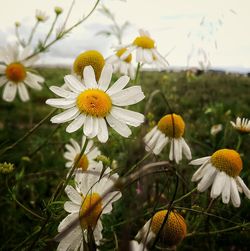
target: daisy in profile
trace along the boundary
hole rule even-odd
[[[234,129],[238,131],[239,133],[244,134],[249,134],[250,132],[250,120],[246,118],[242,118],[242,119],[239,117],[237,117],[236,122],[230,121],[232,122],[230,122]]]
[[[102,167],[102,162],[99,163],[94,160],[101,154],[101,153],[98,148],[94,146],[94,142],[90,139],[87,143],[85,150],[83,154],[78,162],[77,166],[77,170],[80,171],[95,170],[96,166],[101,165]],[[65,146],[67,150],[64,154],[64,158],[68,160],[67,164],[66,162],[66,167],[69,168],[73,166],[78,159],[82,149],[85,146],[86,138],[87,137],[83,136],[81,146],[73,139],[71,137],[70,142],[72,144],[66,144]]]
[[[73,70],[72,68],[73,73],[81,79],[83,78],[83,71],[85,67],[90,65],[93,69],[95,74],[95,79],[98,81],[101,75],[101,73],[105,64],[105,60],[103,56],[99,51],[93,50],[88,50],[78,55],[75,60],[73,64]]]
[[[116,73],[120,73],[121,75],[125,75],[130,76],[131,80],[135,78],[135,69],[131,62],[132,60],[132,54],[129,54],[126,58],[122,59],[121,60],[121,56],[128,50],[126,48],[122,48],[118,50],[115,55],[112,56],[107,59],[106,62],[112,64],[114,72]]]
[[[40,10],[36,10],[36,15],[35,15],[38,22],[45,22],[49,19],[49,15],[48,17],[45,12]]]
[[[169,247],[175,247],[186,237],[187,227],[184,219],[179,213],[171,211],[168,215],[168,218],[159,235],[159,240],[164,246]],[[146,244],[149,245],[153,243],[160,230],[163,223],[168,210],[162,210],[157,212],[156,212],[152,218],[148,221],[138,233],[136,237],[136,239],[141,241],[141,242]]]
[[[140,86],[135,86],[124,89],[124,87],[129,83],[129,77],[125,76],[120,77],[109,89],[109,87],[112,76],[112,66],[107,64],[103,69],[98,84],[95,78],[95,74],[93,68],[90,66],[86,66],[83,73],[84,79],[82,82],[73,75],[67,75],[64,79],[70,91],[54,86],[49,89],[61,98],[49,99],[45,103],[55,107],[67,110],[51,118],[51,123],[62,123],[72,121],[65,130],[70,133],[75,131],[82,127],[85,135],[90,138],[97,136],[98,140],[103,143],[108,140],[108,132],[107,123],[117,132],[122,136],[127,137],[131,135],[131,131],[128,125],[136,127],[140,125],[144,120],[144,116],[140,113],[121,108],[119,107],[135,104],[142,100],[144,96]]]
[[[156,155],[160,154],[164,147],[169,143],[170,145],[170,150],[169,157],[170,161],[175,160],[177,164],[182,158],[182,152],[186,156],[187,160],[192,158],[190,149],[183,137],[184,132],[185,128],[185,123],[180,115],[172,114],[168,114],[161,118],[156,126],[144,137],[144,141],[146,145],[146,151],[151,151]]]
[[[194,160],[189,163],[192,165],[202,165],[194,174],[191,181],[199,181],[197,188],[199,192],[203,192],[212,186],[210,196],[214,199],[221,195],[222,195],[222,203],[228,204],[231,197],[232,204],[236,207],[239,207],[241,203],[239,192],[241,193],[244,192],[246,196],[250,199],[250,191],[247,187],[244,182],[239,175],[243,167],[242,161],[239,153],[234,150],[228,149],[220,149],[212,154],[212,156],[205,157]]]
[[[60,233],[67,229],[73,222],[75,224],[71,231],[61,238],[57,237],[60,242],[57,249],[58,251],[75,250],[84,250],[84,243],[88,243],[89,230],[93,234],[94,240],[97,245],[99,245],[102,238],[102,225],[101,218],[103,214],[109,214],[112,210],[112,203],[116,201],[121,197],[121,193],[118,191],[111,191],[105,196],[103,196],[114,184],[118,177],[117,173],[109,176],[110,168],[107,168],[101,179],[99,177],[101,170],[79,174],[76,178],[76,189],[69,185],[64,189],[70,200],[64,203],[64,209],[70,214],[58,225],[58,232]]]
[[[4,85],[3,95],[3,99],[8,102],[12,102],[15,99],[17,91],[20,98],[23,102],[30,100],[28,92],[27,86],[33,89],[39,90],[43,89],[40,84],[44,82],[44,78],[29,71],[32,64],[38,59],[37,55],[27,60],[25,59],[33,53],[30,47],[25,48],[20,52],[19,47],[12,45],[14,46],[8,46],[0,51],[0,62],[5,63],[0,65],[0,87]]]
[[[123,59],[127,58],[131,52],[136,51],[136,61],[142,63],[146,63],[150,64],[154,63],[158,66],[162,66],[160,67],[165,68],[169,65],[168,64],[166,60],[158,51],[156,47],[155,42],[147,31],[140,29],[139,32],[139,36],[134,39],[133,43],[127,46],[127,51],[122,54],[120,58]]]

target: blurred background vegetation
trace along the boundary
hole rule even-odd
[[[139,80],[146,97],[140,104],[135,105],[130,108],[146,114],[146,120],[142,127],[133,129],[132,137],[126,140],[113,131],[106,145],[97,143],[103,154],[109,157],[113,167],[118,167],[118,171],[121,176],[145,155],[144,145],[142,141],[143,136],[156,124],[160,117],[170,112],[162,95],[167,99],[173,111],[184,118],[186,125],[185,138],[192,150],[193,158],[197,158],[210,155],[216,150],[222,148],[231,148],[235,149],[238,143],[238,133],[231,128],[230,120],[235,121],[237,116],[250,118],[250,101],[249,96],[250,78],[241,75],[210,72],[198,75],[192,72],[142,72]],[[14,164],[14,170],[8,174],[1,169],[0,178],[0,227],[1,245],[0,250],[29,250],[38,237],[38,242],[31,250],[56,250],[57,243],[52,240],[57,233],[58,223],[67,215],[62,206],[67,198],[64,194],[59,201],[54,202],[45,210],[47,204],[58,184],[64,180],[67,172],[63,155],[65,150],[64,146],[72,137],[80,142],[82,131],[71,134],[65,132],[66,124],[54,125],[47,119],[40,127],[27,138],[11,149],[0,155],[0,164],[5,162]],[[211,208],[206,212],[210,201],[209,191],[201,194],[195,192],[175,205],[175,209],[185,217],[189,235],[176,249],[181,250],[249,250],[250,244],[250,227],[239,227],[245,222],[250,222],[250,216],[249,211],[250,201],[241,195],[242,203],[240,208],[235,208],[230,204],[225,206],[218,198],[213,204]],[[123,198],[115,204],[112,214],[104,217],[104,237],[102,250],[114,250],[118,239],[120,248],[129,240],[133,239],[137,232],[152,215],[153,209],[164,207],[171,201],[175,185],[175,176],[171,174],[159,174],[145,177],[123,190]],[[41,92],[31,92],[32,102],[24,103],[18,100],[12,103],[0,102],[0,154],[7,147],[14,143],[54,109],[46,105],[45,100],[54,96],[47,88],[52,85],[62,85],[64,76],[71,71],[67,69],[42,68],[37,70],[46,80],[44,88]],[[193,189],[197,184],[189,182],[196,168],[188,165],[188,161],[184,160],[177,168],[180,176],[180,181],[176,198],[180,197]],[[250,161],[249,157],[250,149],[250,135],[244,135],[239,151],[244,165],[241,176],[250,188]],[[159,156],[149,156],[139,167],[151,162],[162,160],[168,160],[168,148]],[[211,135],[210,130],[212,126],[221,123],[224,129],[215,135]],[[37,235],[49,214],[50,219],[41,236]],[[232,228],[233,231],[219,231]]]

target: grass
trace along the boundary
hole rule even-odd
[[[98,144],[101,150],[111,161],[116,161],[120,175],[125,173],[145,155],[142,138],[148,130],[158,122],[159,118],[170,111],[163,97],[169,102],[172,111],[182,115],[186,124],[185,136],[192,150],[193,158],[208,156],[218,149],[223,148],[236,148],[238,141],[238,134],[231,127],[230,120],[235,120],[237,116],[250,118],[250,101],[249,97],[250,79],[244,76],[209,73],[187,79],[186,72],[174,73],[163,73],[143,72],[139,80],[146,97],[140,104],[135,105],[131,108],[146,114],[146,121],[142,127],[133,129],[133,135],[127,140],[112,132],[109,141],[104,145]],[[0,156],[0,163],[7,162],[14,163],[15,169],[11,174],[0,174],[0,192],[1,196],[0,209],[0,222],[1,250],[28,250],[36,238],[45,218],[49,215],[50,219],[33,250],[55,250],[57,245],[52,239],[57,233],[57,227],[59,223],[66,215],[63,209],[63,203],[67,199],[65,195],[45,210],[46,205],[60,182],[64,180],[66,173],[65,162],[63,158],[64,146],[72,136],[80,142],[81,131],[69,135],[65,131],[65,125],[52,125],[48,119],[33,133],[29,137],[13,148]],[[250,221],[249,210],[250,202],[242,195],[242,206],[237,210],[231,205],[223,205],[219,199],[215,201],[210,210],[205,215],[209,202],[209,193],[199,194],[195,192],[190,196],[175,205],[177,210],[185,217],[190,235],[178,246],[178,250],[246,250],[250,246],[249,227],[239,227],[242,223]],[[122,199],[116,205],[111,215],[104,217],[104,245],[102,250],[113,250],[116,236],[121,246],[129,239],[133,239],[137,232],[152,214],[153,207],[160,208],[170,202],[175,186],[175,175],[155,175],[139,179],[140,181],[124,189]],[[70,71],[66,69],[38,69],[39,73],[46,78],[45,86],[41,92],[31,92],[32,102],[23,103],[17,99],[12,103],[0,102],[0,151],[13,143],[51,112],[53,108],[45,105],[45,100],[53,96],[47,86],[63,84],[63,76]],[[177,199],[194,188],[195,184],[190,184],[190,179],[195,169],[184,160],[178,169],[182,178],[178,188]],[[246,135],[243,140],[239,150],[243,160],[244,168],[241,175],[248,187],[250,186],[249,169],[250,136]],[[142,163],[140,167],[147,163],[168,159],[168,148],[159,157],[151,156]],[[223,130],[215,136],[210,135],[210,128],[215,124],[223,124]],[[235,231],[217,233],[217,231],[237,226]],[[135,189],[138,185],[142,186],[143,193],[137,194]],[[205,234],[211,231],[211,235]]]

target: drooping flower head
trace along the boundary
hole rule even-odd
[[[121,197],[121,193],[117,191],[111,191],[109,190],[114,184],[118,177],[117,174],[110,175],[110,168],[107,168],[100,179],[101,170],[96,169],[94,172],[80,173],[76,174],[76,189],[69,185],[65,189],[70,201],[65,202],[64,209],[70,214],[59,224],[58,229],[59,233],[65,230],[71,224],[76,221],[74,228],[65,236],[61,239],[57,249],[58,251],[69,250],[79,250],[77,249],[83,250],[83,237],[85,242],[88,242],[88,231],[92,231],[97,246],[102,238],[102,228],[101,216],[104,214],[109,214],[112,210],[112,203],[116,201]]]
[[[151,64],[153,63],[162,68],[166,68],[168,64],[166,60],[158,51],[156,47],[155,41],[153,40],[148,32],[144,30],[140,29],[139,32],[139,36],[134,39],[133,43],[127,46],[127,51],[121,55],[121,59],[126,59],[129,54],[135,50],[136,50],[136,61],[142,63],[146,63]]]
[[[246,196],[250,199],[250,191],[247,187],[244,182],[239,175],[243,167],[242,161],[239,153],[234,150],[230,149],[220,149],[212,154],[212,156],[205,157],[191,161],[190,164],[195,165],[202,165],[194,174],[191,181],[200,181],[197,187],[198,191],[203,192],[211,186],[212,186],[211,192],[210,194],[211,198],[216,198],[221,195],[223,203],[228,204],[230,199],[235,207],[239,207],[241,203],[239,192],[244,192]]]
[[[236,130],[240,133],[243,134],[249,134],[250,132],[250,120],[246,118],[242,118],[242,119],[239,117],[237,117],[236,122],[231,121],[230,124],[231,122],[231,124],[235,129]]]
[[[36,10],[36,18],[38,22],[45,22],[49,19],[49,15],[48,17],[45,12],[40,10]]]
[[[177,245],[185,238],[187,230],[187,227],[184,219],[179,213],[171,211],[168,215],[168,216],[167,220],[160,233],[161,226],[163,223],[168,210],[161,210],[154,214],[154,215],[144,226],[138,233],[136,237],[136,239],[142,240],[142,243],[152,243],[155,239],[158,234],[159,233],[159,239],[162,243],[168,247],[173,247]]]
[[[73,72],[82,79],[83,77],[83,71],[86,66],[92,66],[93,70],[94,68],[95,75],[95,79],[98,81],[101,75],[101,73],[105,64],[105,60],[102,54],[99,52],[95,50],[90,50],[82,53],[77,56],[73,64]]]
[[[49,89],[62,98],[52,99],[48,99],[45,103],[58,108],[66,109],[67,110],[51,118],[51,123],[63,123],[73,120],[65,130],[70,133],[77,130],[83,126],[83,131],[86,136],[90,138],[97,136],[100,142],[106,142],[108,139],[108,134],[107,123],[122,136],[127,137],[131,134],[131,130],[127,125],[138,127],[144,120],[144,116],[139,113],[121,108],[118,106],[125,106],[135,104],[142,100],[144,96],[140,86],[135,86],[124,89],[124,87],[129,83],[129,77],[125,76],[120,77],[109,89],[109,87],[112,76],[112,66],[107,64],[103,69],[98,84],[95,78],[95,74],[93,68],[90,66],[86,66],[83,73],[84,77],[83,82],[72,75],[68,75],[64,78],[67,85],[70,90],[69,91],[59,87],[53,86]]]
[[[102,166],[101,162],[99,163],[95,160],[101,153],[98,148],[94,146],[94,142],[90,139],[87,143],[85,150],[83,154],[77,164],[77,167],[76,171],[85,172],[83,171],[91,170],[95,170],[98,165]],[[64,154],[65,159],[69,161],[66,163],[66,167],[69,168],[73,166],[75,164],[79,157],[81,152],[81,149],[85,146],[86,138],[87,137],[83,136],[81,146],[73,139],[69,139],[71,144],[66,144],[65,146],[67,150]]]
[[[12,46],[8,45],[6,49],[2,49],[0,52],[0,60],[5,64],[0,66],[0,87],[5,85],[3,92],[3,99],[8,102],[12,102],[15,98],[17,92],[18,92],[20,99],[24,102],[29,100],[29,95],[27,90],[27,86],[33,89],[39,90],[43,89],[39,83],[44,83],[44,78],[35,74],[30,72],[30,68],[35,61],[39,58],[35,56],[27,60],[25,59],[32,54],[32,50],[29,46],[21,50],[18,46]]]
[[[135,75],[135,69],[131,62],[132,60],[132,54],[129,54],[126,58],[122,59],[121,60],[121,56],[128,50],[126,48],[122,48],[118,50],[117,50],[116,54],[110,57],[106,60],[106,62],[112,64],[114,72],[117,73],[121,73],[119,74],[130,76],[131,79],[134,79]]]
[[[153,151],[154,154],[158,155],[169,142],[170,144],[170,149],[169,160],[175,160],[177,164],[182,158],[182,152],[186,157],[187,159],[191,159],[191,152],[189,147],[185,141],[183,137],[185,129],[185,123],[180,115],[172,114],[167,114],[159,120],[158,124],[144,137],[144,141],[146,145],[146,151]]]

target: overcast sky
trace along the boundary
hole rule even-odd
[[[105,4],[115,15],[119,24],[129,21],[131,25],[123,38],[123,44],[131,43],[136,36],[139,28],[147,29],[155,41],[161,54],[166,55],[171,66],[197,66],[201,61],[205,64],[211,63],[211,67],[242,68],[250,68],[250,17],[249,13],[250,7],[250,0],[148,0],[129,0],[125,1],[113,0],[100,0],[101,4]],[[40,24],[34,38],[34,43],[40,38],[44,38],[49,29],[54,17],[54,6],[60,6],[65,10],[58,22],[59,26],[63,21],[71,3],[71,0],[0,0],[2,7],[0,13],[0,47],[15,40],[14,22],[18,20],[21,24],[20,31],[21,36],[28,37],[35,22],[35,14],[36,8],[45,11],[50,17],[46,23]],[[40,63],[53,64],[66,64],[71,65],[75,57],[81,52],[91,49],[99,50],[106,57],[112,54],[111,47],[117,45],[116,39],[112,37],[96,36],[97,32],[107,29],[111,22],[97,10],[87,21],[71,32],[68,37],[56,43],[40,61]],[[75,4],[67,26],[72,24],[88,13],[94,4],[95,0],[75,0]]]

